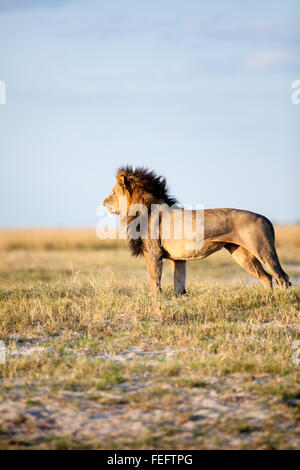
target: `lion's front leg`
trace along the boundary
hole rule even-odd
[[[186,293],[185,287],[186,275],[186,261],[173,261],[172,264],[173,264],[174,282],[174,291],[175,295],[181,295]]]
[[[151,289],[151,294],[154,295],[161,291],[161,285],[162,265],[163,263],[161,258],[158,258],[157,256],[150,252],[145,251],[144,253],[144,257],[146,262],[149,274]]]

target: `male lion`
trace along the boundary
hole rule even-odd
[[[225,247],[230,252],[235,261],[253,276],[259,279],[265,288],[272,288],[272,275],[281,288],[288,288],[290,284],[288,275],[282,270],[276,251],[274,243],[274,229],[272,223],[264,216],[247,211],[234,209],[208,209],[203,212],[204,222],[203,245],[194,249],[188,249],[187,238],[183,235],[179,240],[174,234],[175,218],[185,211],[176,205],[177,201],[169,195],[165,178],[157,176],[154,172],[144,168],[133,169],[130,165],[119,169],[116,176],[117,182],[109,196],[104,200],[103,204],[108,212],[114,214],[122,214],[120,206],[120,197],[126,198],[126,211],[125,216],[131,253],[135,256],[143,255],[145,259],[149,273],[152,293],[156,294],[161,288],[162,260],[167,259],[172,261],[174,273],[174,290],[177,295],[185,293],[186,267],[186,260],[202,259]],[[154,216],[151,207],[168,207],[172,234],[167,236],[161,229],[161,214]],[[159,228],[157,237],[153,237],[150,229],[151,223],[145,224],[143,229],[137,235],[133,236],[130,227],[138,218],[139,223],[135,225],[136,231],[142,225],[143,217],[155,219]],[[196,210],[190,212],[193,225],[197,215]],[[139,208],[138,212],[129,210],[135,206]]]

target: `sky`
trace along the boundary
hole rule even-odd
[[[264,214],[274,222],[291,223],[300,220],[299,174],[300,166],[300,105],[291,104],[292,82],[300,79],[300,2],[296,0],[264,0],[247,2],[240,0],[153,0],[149,2],[133,0],[0,0],[0,79],[6,84],[6,104],[0,104],[0,227],[42,227],[95,226],[97,222],[96,208],[112,189],[116,170],[120,165],[147,166],[166,177],[171,191],[182,203],[203,204],[205,208],[230,207],[245,209]]]

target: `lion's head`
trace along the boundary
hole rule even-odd
[[[103,204],[105,207],[108,213],[112,214],[117,215],[120,213],[120,197],[125,195],[121,185],[120,185],[118,181],[115,186],[113,188],[111,192],[108,196],[103,202]]]
[[[116,175],[117,182],[116,183],[108,197],[102,202],[108,212],[116,215],[120,213],[120,198],[125,196],[127,199],[127,207],[137,203],[143,204],[148,208],[150,208],[151,204],[157,204],[164,203],[170,206],[177,203],[176,199],[168,194],[168,191],[165,178],[161,176],[157,176],[154,172],[142,167],[139,167],[134,170],[131,166],[120,167]]]

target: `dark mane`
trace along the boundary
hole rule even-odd
[[[130,166],[123,167],[120,167],[117,172],[117,178],[120,176],[124,176],[128,182],[128,190],[133,193],[138,193],[140,200],[146,205],[163,202],[169,206],[171,206],[178,202],[174,197],[170,195],[165,178],[161,176],[156,175],[155,172],[143,167],[138,167],[134,169]]]
[[[145,205],[150,211],[151,204],[165,203],[170,207],[178,202],[174,197],[170,195],[165,178],[161,176],[156,175],[155,172],[143,167],[138,167],[134,169],[130,166],[119,167],[116,175],[117,179],[123,176],[126,182],[126,187],[128,191],[134,198],[135,202],[139,202]],[[140,238],[134,239],[130,238],[130,232],[129,235],[129,245],[130,251],[133,256],[139,256],[143,254],[144,246],[144,241]]]

